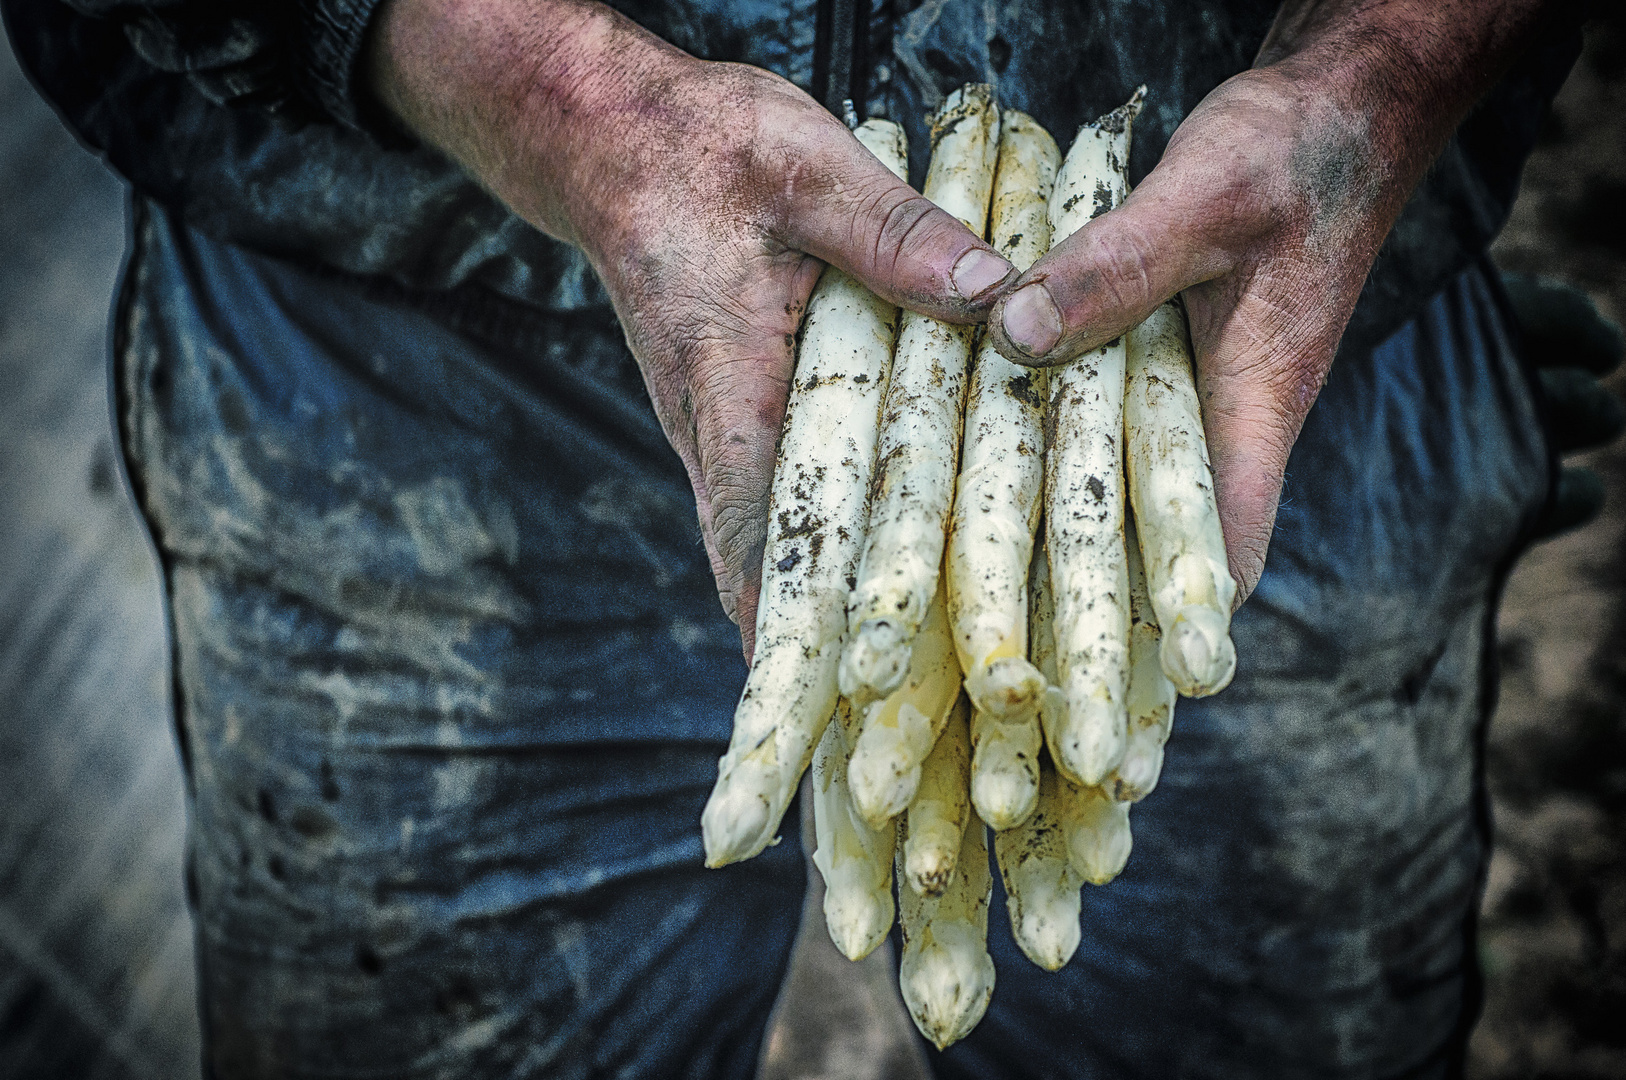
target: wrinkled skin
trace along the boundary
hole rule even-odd
[[[888,300],[953,322],[992,320],[999,351],[1023,364],[1057,364],[1125,332],[1169,296],[1185,293],[1221,513],[1239,604],[1260,578],[1288,454],[1317,395],[1374,256],[1407,197],[1473,100],[1493,82],[1543,6],[1540,0],[1293,0],[1284,6],[1254,68],[1217,87],[1180,126],[1159,165],[1121,207],[1084,227],[1020,278],[966,230],[885,171],[832,116],[782,78],[749,66],[703,62],[665,44],[601,5],[578,0],[390,0],[370,45],[370,80],[379,98],[410,129],[454,158],[537,228],[582,247],[607,287],[668,436],[688,469],[722,601],[751,651],[775,444],[786,401],[795,331],[823,260],[844,268]]]
[[[1060,363],[1122,335],[1174,294],[1183,293],[1192,334],[1202,409],[1238,606],[1253,589],[1263,570],[1288,455],[1324,381],[1373,259],[1406,200],[1471,103],[1499,74],[1542,5],[1534,0],[1422,0],[1417,3],[1295,0],[1284,5],[1253,69],[1226,81],[1209,94],[1174,133],[1159,164],[1118,209],[1089,223],[1033,266],[993,316],[995,347],[1016,362],[1044,366]]]
[[[409,127],[459,160],[529,222],[583,249],[607,287],[662,424],[694,484],[703,534],[725,609],[739,623],[747,656],[751,653],[776,441],[786,405],[796,329],[824,261],[838,265],[893,302],[957,323],[981,321],[1016,271],[985,244],[890,173],[831,115],[780,76],[745,65],[703,62],[665,44],[601,5],[553,0],[524,6],[491,0],[394,0],[383,17],[372,51],[373,83],[381,98]]]

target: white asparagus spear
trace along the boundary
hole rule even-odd
[[[827,727],[813,759],[813,805],[816,845],[812,858],[825,883],[823,910],[831,939],[844,956],[857,962],[884,940],[893,923],[895,912],[892,885],[896,829],[890,824],[874,830],[861,819],[852,804],[847,783],[847,764],[850,740],[857,736],[857,723],[847,702],[840,701],[836,717]]]
[[[976,355],[966,413],[964,444],[948,541],[949,611],[957,650],[975,712],[973,722],[972,798],[981,817],[996,830],[1010,828],[1030,814],[1037,794],[1038,701],[1046,682],[1027,659],[1027,574],[1043,490],[1043,409],[1046,380],[1043,372],[1011,363],[997,352],[985,335]],[[990,242],[1020,270],[1027,270],[1049,247],[1047,205],[1061,155],[1052,137],[1027,114],[1007,109],[1001,117],[1000,149],[989,221]]]
[[[1056,753],[1054,744],[1066,715],[1066,700],[1059,688],[1054,685],[1057,676],[1054,625],[1054,599],[1051,583],[1047,550],[1042,540],[1036,546],[1029,572],[1029,626],[1030,660],[1046,679],[1047,685],[1040,702],[1040,717],[1043,734],[1053,762]]]
[[[1058,774],[1054,794],[1056,809],[1070,863],[1080,878],[1097,885],[1107,883],[1121,871],[1129,855],[1132,840],[1128,818],[1129,804],[1116,802],[1102,788],[1081,786]],[[1056,668],[1052,628],[1054,615],[1047,561],[1041,549],[1030,572],[1031,611],[1030,622],[1031,657],[1047,678],[1054,678]],[[1052,685],[1041,702],[1041,719],[1051,751],[1051,761],[1042,765],[1042,776],[1053,775],[1054,749],[1053,733],[1060,730],[1066,713],[1066,698]]]
[[[1126,546],[1130,604],[1130,671],[1127,705],[1129,727],[1128,744],[1123,760],[1104,786],[1116,801],[1138,802],[1155,788],[1162,767],[1165,743],[1169,737],[1177,693],[1160,665],[1161,634],[1147,594],[1147,586],[1141,560],[1134,519],[1127,523]]]
[[[1164,628],[1161,659],[1163,669],[1182,695],[1197,697],[1214,694],[1230,683],[1236,668],[1236,651],[1228,633],[1236,585],[1230,576],[1197,394],[1183,307],[1174,301],[1161,306],[1127,337],[1127,374],[1124,421],[1129,496],[1137,518],[1151,601],[1159,625]]]
[[[1053,372],[1051,380],[1050,435],[1045,458],[1047,542],[1054,599],[1058,683],[1068,706],[1050,746],[1057,766],[1068,778],[1084,784],[1099,784],[1122,759],[1127,741],[1125,702],[1128,673],[1128,602],[1123,532],[1124,514],[1121,443],[1123,429],[1124,345],[1120,338]],[[1141,90],[1127,104],[1081,129],[1059,172],[1049,207],[1054,247],[1092,218],[1117,206],[1125,196],[1131,122],[1140,109]]]
[[[1037,702],[1034,710],[1026,716],[1015,720],[997,720],[979,711],[973,711],[971,729],[973,753],[970,783],[971,801],[991,827],[1000,830],[1016,827],[1031,814],[1038,796],[1038,764],[1042,738]]]
[[[969,704],[963,695],[958,697],[945,726],[925,762],[917,792],[907,809],[907,840],[903,860],[909,885],[923,896],[940,896],[951,880],[970,812],[968,789],[971,750],[968,723]]]
[[[985,339],[978,348],[966,412],[964,442],[948,541],[949,609],[956,649],[966,676],[967,692],[977,710],[996,718],[1031,716],[1043,679],[1026,659],[1026,580],[1043,488],[1043,372],[1009,362]],[[1001,119],[1000,151],[989,222],[991,243],[1020,270],[1027,270],[1049,247],[1047,205],[1060,155],[1053,138],[1028,115],[1008,109]]]
[[[849,786],[855,806],[866,821],[877,828],[909,806],[920,785],[923,765],[937,740],[961,691],[961,673],[953,653],[941,580],[916,641],[907,678],[895,691],[865,709],[861,731],[855,743],[849,765]]]
[[[756,647],[746,685],[736,711],[730,747],[720,762],[719,777],[701,819],[707,866],[716,867],[756,855],[771,841],[836,703],[839,655],[845,629],[848,582],[856,570],[868,516],[868,497],[885,386],[898,326],[898,310],[834,267],[825,270],[809,302],[770,495],[770,517],[757,622]],[[886,121],[867,121],[856,133],[861,142],[901,178],[907,153],[901,127]]]
[[[905,312],[886,396],[865,548],[847,607],[849,635],[840,666],[840,690],[860,708],[898,688],[909,668],[910,651],[937,586],[959,455],[968,362],[973,330]],[[950,95],[933,122],[934,151],[923,194],[981,236],[984,232],[998,146],[999,118],[988,86],[968,85]]]
[[[973,814],[964,833],[953,879],[941,897],[927,898],[915,892],[899,870],[899,921],[904,941],[899,973],[900,990],[918,1030],[940,1050],[966,1035],[984,1015],[995,984],[995,969],[986,948],[988,912],[992,889],[984,824]]]
[[[1026,956],[1043,969],[1054,972],[1067,964],[1081,940],[1080,920],[1082,876],[1072,867],[1061,819],[1060,784],[1064,784],[1050,767],[1044,767],[1035,809],[1022,825],[994,835],[995,851],[1005,887],[1012,934]]]
[[[1097,886],[1107,884],[1122,871],[1131,853],[1132,837],[1129,820],[1130,803],[1115,801],[1100,788],[1078,786],[1061,777],[1058,791],[1061,824],[1072,868],[1086,881]]]

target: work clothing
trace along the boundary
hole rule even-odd
[[[799,914],[803,874],[795,828],[756,861],[703,871],[697,823],[744,675],[736,632],[719,611],[682,467],[664,442],[602,290],[579,254],[532,231],[444,160],[388,128],[355,87],[371,2],[311,0],[291,5],[4,0],[20,56],[72,125],[136,185],[133,247],[117,321],[119,413],[130,470],[164,563],[176,657],[177,709],[192,803],[192,865],[208,1069],[217,1077],[749,1077]],[[1137,849],[1120,881],[1085,893],[1083,946],[1061,974],[1041,973],[1017,953],[997,901],[989,933],[999,980],[987,1019],[934,1064],[945,1078],[1453,1076],[1476,1005],[1471,921],[1488,842],[1478,747],[1493,681],[1487,647],[1500,580],[1546,494],[1549,466],[1534,403],[1479,254],[1504,217],[1543,107],[1575,53],[1572,35],[1545,35],[1464,128],[1397,227],[1292,459],[1266,576],[1235,622],[1240,674],[1220,697],[1179,704],[1162,784],[1132,815]],[[659,35],[701,56],[752,62],[910,128],[915,179],[924,171],[924,113],[962,80],[984,79],[1060,137],[1148,84],[1130,171],[1144,176],[1183,115],[1212,87],[1250,62],[1275,7],[1264,2],[989,5],[933,0],[902,14],[879,2],[849,23],[831,0],[618,4]]]
[[[431,291],[470,283],[547,311],[606,310],[607,302],[578,253],[535,232],[436,152],[417,145],[390,126],[357,85],[364,33],[379,0],[69,0],[2,0],[21,60],[80,135],[138,188],[174,209],[202,233],[259,251]],[[833,56],[861,62],[846,89],[860,114],[893,117],[909,131],[912,179],[922,181],[929,147],[925,118],[949,90],[969,80],[990,82],[1004,105],[1029,112],[1065,145],[1081,124],[1124,102],[1139,83],[1148,85],[1147,107],[1136,123],[1129,172],[1136,182],[1156,163],[1175,127],[1212,87],[1250,64],[1277,8],[1276,0],[1102,0],[994,5],[968,0],[859,4],[844,0],[623,0],[612,5],[666,40],[700,57],[757,64],[829,97]],[[1578,26],[1557,22],[1533,36],[1526,53],[1472,115],[1424,181],[1379,258],[1349,333],[1351,347],[1366,348],[1393,330],[1486,247],[1507,216],[1519,173],[1548,102],[1579,51]],[[851,41],[831,41],[830,25],[845,21],[854,28]],[[1357,176],[1365,161],[1327,163]]]

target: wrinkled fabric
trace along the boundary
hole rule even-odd
[[[175,647],[177,716],[190,791],[189,887],[195,914],[208,1065],[219,1078],[750,1077],[798,921],[806,881],[797,837],[736,868],[705,871],[698,824],[744,675],[737,632],[719,610],[682,468],[664,442],[613,327],[515,321],[473,299],[435,320],[388,294],[212,243],[154,211],[140,217],[119,325],[120,412],[132,476],[162,556]]]
[[[134,54],[157,71],[185,77],[192,89],[213,105],[239,106],[353,124],[360,122],[354,84],[363,42],[378,0],[297,0],[293,4],[256,0],[60,0],[76,11],[123,35]]]
[[[351,85],[359,31],[317,48],[302,14],[265,22],[251,6],[65,4],[1,0],[21,56],[70,122],[144,193],[116,343],[124,446],[165,566],[176,651],[176,702],[194,812],[191,869],[210,1066],[217,1077],[730,1077],[750,1075],[799,912],[804,876],[795,837],[740,867],[702,871],[698,819],[744,675],[736,632],[719,611],[683,471],[662,437],[603,291],[578,253],[526,227],[439,156],[368,129]],[[1548,32],[1463,128],[1391,236],[1292,462],[1266,577],[1235,623],[1241,675],[1218,699],[1181,703],[1162,785],[1135,813],[1137,851],[1121,881],[1086,894],[1085,943],[1067,970],[1047,976],[1019,957],[998,909],[990,933],[1000,977],[988,1019],[936,1064],[946,1077],[1388,1077],[1453,1075],[1473,1013],[1472,909],[1485,851],[1476,736],[1488,709],[1485,650],[1498,580],[1545,491],[1548,464],[1531,402],[1476,255],[1504,217],[1543,105],[1574,55],[1573,33]],[[1180,118],[1215,84],[1251,60],[1271,5],[984,4],[930,0],[906,11],[872,3],[866,111],[904,120],[923,171],[923,112],[964,78],[987,79],[1061,137],[1147,81],[1152,105],[1137,130],[1134,178],[1151,168]],[[620,5],[654,31],[700,56],[757,63],[811,87],[818,0]]]
[[[720,872],[702,870],[698,819],[744,678],[734,628],[719,614],[687,489],[610,325],[544,318],[473,292],[438,299],[430,316],[406,294],[219,246],[154,209],[141,222],[120,325],[120,417],[141,500],[163,555],[176,645],[179,718],[193,797],[192,884],[210,1059],[218,1076],[725,1077],[749,1075],[796,927],[803,881],[795,829],[763,856]],[[1471,270],[1376,352],[1337,365],[1295,451],[1266,576],[1235,622],[1240,674],[1222,696],[1180,703],[1161,786],[1133,814],[1137,848],[1122,879],[1085,894],[1084,945],[1062,973],[1042,973],[1019,954],[998,902],[989,931],[999,979],[988,1018],[935,1064],[941,1078],[1451,1077],[1475,1011],[1471,919],[1486,851],[1478,740],[1489,707],[1486,647],[1499,579],[1545,494],[1548,463],[1532,400],[1484,275]]]
[[[1150,3],[1139,0],[1092,0],[1075,3],[1021,2],[1003,5],[927,0],[896,21],[891,40],[892,62],[878,66],[870,111],[900,120],[910,133],[911,176],[920,183],[930,154],[925,120],[946,94],[966,81],[990,82],[1004,105],[1026,111],[1055,135],[1064,150],[1080,125],[1124,102],[1141,83],[1148,87],[1145,109],[1135,122],[1128,175],[1136,184],[1156,165],[1179,123],[1217,84],[1250,66],[1280,4],[1274,0],[1230,0],[1224,3]],[[1464,123],[1402,212],[1373,267],[1344,339],[1351,351],[1363,352],[1394,331],[1486,248],[1505,222],[1516,193],[1517,176],[1551,100],[1580,51],[1579,29],[1572,19],[1555,19],[1534,36],[1513,68]],[[1345,162],[1342,167],[1357,173],[1365,162]]]
[[[76,0],[104,17],[86,18],[60,2],[1,0],[22,61],[78,132],[132,182],[216,239],[420,288],[445,289],[472,282],[544,310],[609,306],[578,253],[531,230],[442,157],[367,121],[368,100],[355,84],[354,67],[373,0],[306,0],[292,17],[279,5],[178,3],[154,9],[142,0]],[[1147,110],[1137,124],[1129,175],[1136,182],[1155,165],[1177,124],[1211,88],[1250,65],[1277,6],[1270,0],[1153,4],[1126,1],[990,4],[966,0],[929,0],[910,7],[872,0],[868,67],[861,111],[900,120],[911,133],[911,176],[921,182],[928,153],[925,117],[947,91],[970,79],[995,84],[1003,103],[1030,112],[1065,144],[1079,125],[1123,102],[1141,82],[1149,87]],[[1568,14],[1533,35],[1527,52],[1462,127],[1402,214],[1373,269],[1346,339],[1361,351],[1388,335],[1488,245],[1510,210],[1520,164],[1533,145],[1541,116],[1579,50],[1579,26]],[[661,37],[702,58],[755,63],[809,90],[819,0],[618,0],[614,5]],[[278,120],[262,108],[223,108],[232,94],[199,87],[214,72],[266,68],[241,105],[265,98],[304,101],[311,107]]]

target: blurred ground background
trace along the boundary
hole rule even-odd
[[[184,805],[166,709],[165,644],[155,565],[129,504],[113,451],[105,381],[106,319],[124,237],[120,186],[64,132],[0,48],[0,1077],[184,1078],[198,1073],[191,948],[182,888]],[[1580,458],[1602,476],[1609,498],[1601,521],[1533,549],[1510,581],[1501,622],[1502,700],[1490,731],[1489,759],[1497,832],[1480,927],[1487,1009],[1471,1045],[1472,1080],[1587,1080],[1626,1077],[1626,443]],[[1626,318],[1626,11],[1592,25],[1584,58],[1564,89],[1496,257],[1503,266],[1581,285],[1617,322]],[[816,894],[809,897],[802,940],[765,1053],[765,1078],[925,1077],[884,954],[849,966],[827,942]]]
[[[1485,1013],[1471,1044],[1472,1080],[1626,1078],[1626,440],[1565,462],[1590,466],[1603,477],[1607,500],[1602,518],[1585,528],[1539,545],[1523,559],[1509,584],[1500,621],[1501,701],[1490,729],[1488,761],[1496,825],[1496,845],[1482,908],[1481,951],[1487,994]],[[1541,147],[1529,164],[1513,218],[1492,252],[1503,268],[1549,275],[1584,288],[1615,322],[1626,321],[1626,5],[1616,4],[1610,16],[1589,26],[1585,53],[1558,98]],[[1605,385],[1626,396],[1626,373],[1617,372]]]
[[[190,923],[184,907],[181,862],[185,828],[181,778],[166,713],[165,643],[155,566],[116,467],[106,389],[106,326],[125,234],[121,185],[77,145],[23,79],[7,47],[0,51],[0,1077],[115,1080],[196,1076],[198,1058]]]

